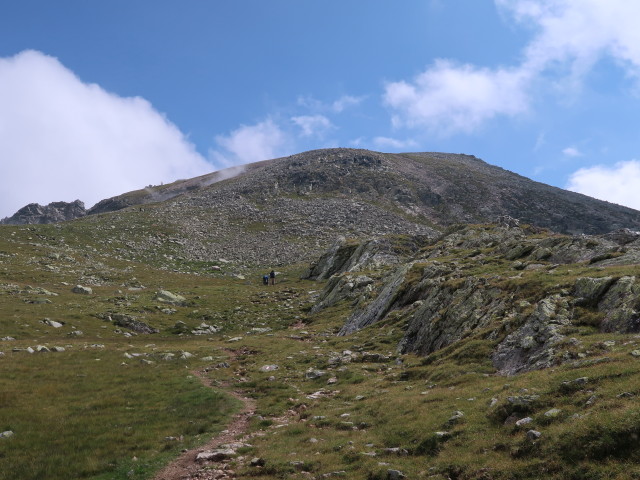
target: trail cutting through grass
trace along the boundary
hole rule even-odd
[[[247,431],[249,422],[256,409],[255,401],[244,396],[239,392],[231,390],[230,394],[243,403],[243,409],[233,417],[232,421],[225,430],[215,436],[206,444],[196,448],[188,450],[156,474],[153,480],[186,480],[190,479],[207,480],[226,478],[233,478],[232,472],[222,473],[213,467],[212,462],[198,463],[196,459],[198,453],[214,450],[226,444],[233,443],[236,439]],[[205,375],[205,371],[194,371],[193,373],[205,386],[212,388],[211,384]]]

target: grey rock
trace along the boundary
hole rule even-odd
[[[541,436],[542,435],[541,432],[534,430],[530,430],[526,432],[526,436],[528,440],[533,441],[534,441],[538,440]]]
[[[93,293],[92,288],[80,285],[77,285],[73,287],[72,292],[77,294],[90,295]]]
[[[564,326],[570,324],[567,314],[569,306],[567,300],[559,295],[553,295],[538,302],[535,310],[526,320],[523,326],[509,335],[500,343],[492,356],[493,364],[502,375],[512,375],[520,372],[549,367],[559,362],[555,348],[566,337],[561,333]]]
[[[149,334],[158,333],[159,330],[150,326],[143,322],[138,320],[134,317],[129,315],[117,313],[110,315],[110,316],[114,324],[121,327],[129,329],[137,333],[145,334]]]
[[[0,432],[0,439],[7,439],[12,437],[13,435],[14,437],[14,432],[10,430],[8,430],[6,431]]]
[[[279,366],[277,365],[271,364],[273,365],[265,365],[261,367],[260,366],[260,371],[263,372],[268,372],[275,371],[279,369]]]
[[[526,417],[524,418],[519,420],[515,422],[515,425],[519,427],[526,425],[532,422],[534,420],[530,417]]]
[[[326,375],[326,372],[321,370],[310,368],[305,373],[304,377],[311,380],[319,378]]]
[[[445,422],[445,428],[450,428],[455,425],[459,423],[464,416],[464,413],[461,411],[455,411],[451,417]]]
[[[154,300],[164,303],[180,306],[184,305],[186,301],[186,298],[180,295],[170,292],[166,290],[161,290],[156,293]]]
[[[84,203],[79,200],[72,202],[53,202],[45,206],[35,203],[29,204],[17,211],[13,216],[0,220],[0,224],[11,224],[15,225],[36,224],[44,224],[53,223],[71,220],[85,216],[86,214]]]
[[[614,282],[615,281],[613,277],[608,277],[594,278],[585,277],[577,279],[573,294],[576,298],[575,302],[577,305],[596,306],[600,299]]]
[[[217,462],[225,460],[232,458],[237,455],[236,451],[234,449],[226,448],[222,448],[211,451],[206,451],[198,453],[196,457],[196,462]]]
[[[559,416],[562,412],[562,410],[557,408],[552,408],[544,413],[544,416],[548,418],[555,418]]]
[[[389,469],[387,472],[387,479],[390,480],[398,480],[406,478],[406,475],[401,472],[401,471],[393,469]]]
[[[511,396],[507,397],[507,402],[512,405],[517,406],[530,406],[534,404],[539,400],[540,396],[538,395],[522,395],[520,396]]]
[[[60,322],[52,320],[48,318],[45,318],[40,322],[48,326],[55,328],[60,328],[64,326],[64,324]]]
[[[632,333],[640,332],[640,313],[636,309],[636,300],[640,295],[640,284],[636,281],[636,277],[625,276],[613,283],[599,302],[597,306],[598,310],[605,312],[605,317],[600,328],[605,332]]]

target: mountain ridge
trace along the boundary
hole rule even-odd
[[[86,219],[106,214],[123,221],[134,222],[141,216],[163,225],[173,240],[183,247],[179,255],[187,261],[207,261],[220,258],[247,265],[278,265],[302,261],[320,254],[340,236],[367,239],[383,234],[436,236],[449,225],[460,223],[490,223],[505,215],[529,224],[567,234],[602,234],[624,228],[640,231],[640,212],[533,181],[469,155],[440,153],[418,153],[390,154],[358,149],[335,148],[311,151],[255,163],[161,186],[154,186],[101,201],[87,212]],[[133,249],[151,254],[164,239],[149,237],[135,244]]]

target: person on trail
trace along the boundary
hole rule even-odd
[[[275,285],[275,271],[273,270],[272,269],[269,275],[269,276],[271,280],[271,285]]]
[[[268,285],[269,283],[269,274],[265,274],[264,276],[263,274],[263,283],[264,285]]]

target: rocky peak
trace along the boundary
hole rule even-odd
[[[73,202],[53,202],[45,206],[35,203],[31,203],[17,211],[13,216],[0,220],[1,224],[12,224],[16,225],[29,224],[39,224],[52,223],[70,220],[84,216],[87,213],[83,202],[78,199]]]

